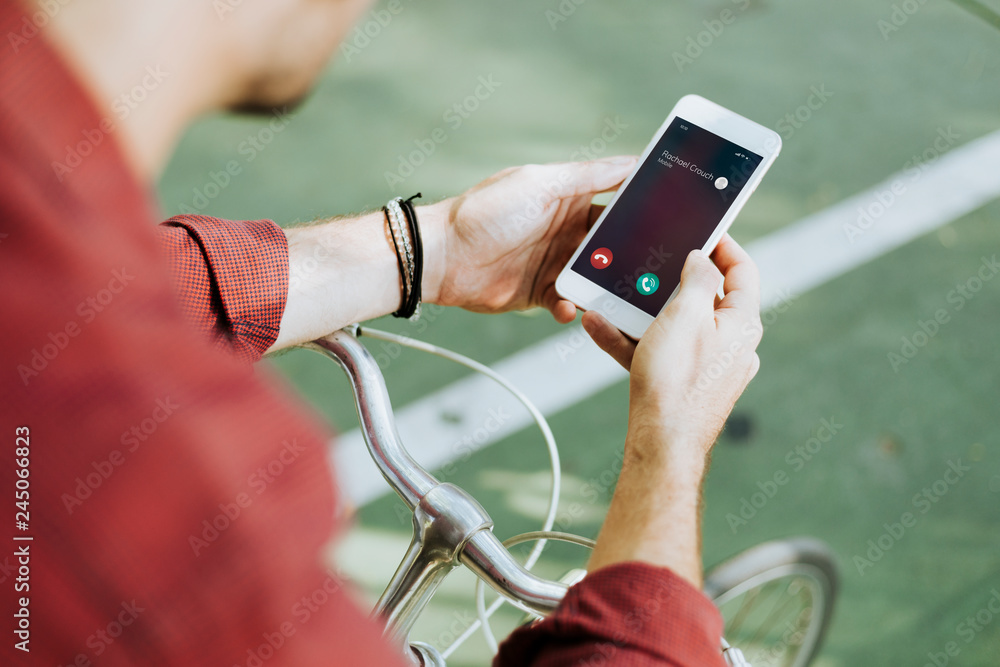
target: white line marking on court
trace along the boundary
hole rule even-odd
[[[1000,196],[1000,132],[996,132],[948,152],[916,176],[911,172],[898,173],[872,188],[749,244],[746,248],[761,269],[763,310],[772,308],[790,293],[796,297],[969,212]],[[399,433],[415,458],[430,470],[438,470],[442,482],[448,478],[448,463],[467,459],[472,453],[528,426],[531,421],[527,412],[509,394],[485,376],[471,375],[408,405],[397,412]],[[495,369],[521,389],[545,415],[552,415],[628,377],[623,370],[595,346],[578,325],[525,348],[494,365]],[[343,495],[358,506],[390,492],[369,457],[360,432],[356,429],[339,436],[332,448],[332,460]],[[862,210],[869,211],[870,219],[859,222]],[[849,239],[848,231],[862,231]]]

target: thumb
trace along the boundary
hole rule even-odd
[[[690,310],[703,316],[714,313],[715,301],[723,276],[716,266],[712,262],[701,250],[694,250],[688,255],[681,273],[680,288],[674,302],[677,308],[683,310]]]
[[[615,189],[619,185],[625,180],[635,167],[638,159],[636,156],[616,156],[599,160],[551,165],[556,170],[560,180],[564,185],[562,194],[564,197],[590,195]]]
[[[587,311],[582,318],[583,328],[599,347],[621,365],[626,370],[630,370],[632,360],[635,352],[636,344],[623,334],[596,311]]]

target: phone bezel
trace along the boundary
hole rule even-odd
[[[779,153],[782,145],[781,138],[777,133],[698,95],[688,95],[679,100],[644,151],[635,169],[623,183],[556,279],[556,292],[583,310],[596,310],[627,335],[638,340],[655,318],[572,270],[572,266],[622,194],[626,191],[637,171],[650,157],[652,152],[674,119],[680,116],[704,129],[763,156],[762,162],[711,235],[702,250],[710,254],[729,228]],[[677,293],[676,287],[662,308],[667,307]]]

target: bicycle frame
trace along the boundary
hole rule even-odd
[[[345,370],[354,391],[361,428],[369,453],[385,479],[413,512],[413,539],[403,559],[373,611],[385,623],[384,636],[405,649],[411,627],[446,576],[461,562],[499,593],[540,614],[550,613],[566,594],[568,585],[543,579],[526,570],[515,560],[492,532],[493,522],[489,515],[473,497],[457,486],[440,482],[416,462],[405,449],[398,434],[384,379],[374,358],[357,338],[357,325],[305,345],[335,361]],[[410,644],[409,658],[414,665],[444,665],[444,660],[434,648],[422,643]]]

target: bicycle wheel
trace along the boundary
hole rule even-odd
[[[734,646],[740,648],[753,667],[807,667],[819,650],[832,617],[838,585],[838,576],[832,553],[824,543],[808,538],[793,538],[760,544],[733,557],[712,569],[706,577],[704,590],[721,611],[725,622],[724,636]]]

